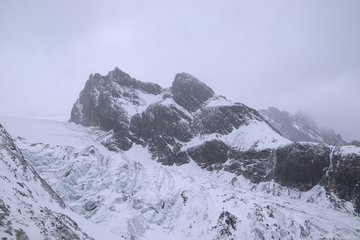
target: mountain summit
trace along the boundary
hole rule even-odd
[[[200,108],[204,103],[215,95],[212,89],[191,75],[187,73],[178,73],[176,75],[171,88],[171,92],[173,96],[174,101],[179,105],[183,107],[190,112],[194,112]]]
[[[73,107],[70,121],[87,126],[97,126],[106,131],[111,131],[112,135],[107,138],[103,142],[105,146],[114,151],[127,151],[135,144],[146,146],[155,160],[167,165],[188,163],[191,159],[203,166],[207,166],[226,161],[229,157],[229,149],[240,150],[275,148],[282,145],[291,143],[274,130],[257,111],[248,107],[243,104],[231,102],[224,97],[216,95],[212,89],[188,73],[177,73],[170,88],[164,88],[152,83],[145,83],[134,79],[117,68],[104,77],[98,74],[91,75],[79,97]],[[247,138],[254,130],[256,133]]]

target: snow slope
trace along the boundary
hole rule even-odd
[[[103,233],[111,233],[117,235],[119,239],[210,239],[360,239],[360,218],[354,216],[352,205],[345,201],[340,200],[331,194],[327,194],[322,187],[316,186],[308,192],[301,192],[283,187],[272,181],[254,184],[243,177],[224,171],[209,171],[202,169],[193,162],[179,166],[164,166],[152,160],[148,150],[135,144],[128,152],[111,152],[98,142],[103,133],[97,128],[87,128],[71,123],[46,120],[22,119],[0,116],[0,122],[16,140],[25,157],[58,194],[67,205],[80,215],[101,227]],[[345,147],[343,151],[353,151]]]

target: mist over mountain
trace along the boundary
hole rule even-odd
[[[354,145],[360,147],[360,141],[354,140],[351,142],[350,141],[350,145]]]
[[[79,215],[101,227],[103,234],[120,239],[325,239],[356,239],[360,237],[359,221],[360,207],[360,147],[346,145],[339,135],[318,129],[315,122],[302,112],[294,116],[272,108],[274,120],[243,104],[230,101],[187,72],[176,74],[171,87],[165,88],[155,83],[139,81],[115,67],[108,75],[91,74],[72,109],[70,122],[61,122],[0,117],[0,121],[14,136],[14,144],[18,145],[23,157],[49,185],[63,202]],[[291,132],[311,139],[290,141],[279,126],[287,125]],[[101,240],[105,236],[90,236]],[[0,199],[5,199],[8,194],[2,194]],[[275,125],[276,118],[281,125]],[[325,141],[332,141],[337,144],[331,144]]]
[[[285,111],[281,111],[274,107],[270,107],[266,110],[259,110],[259,113],[286,138],[294,142],[303,141],[315,142],[337,146],[349,145],[348,143],[342,139],[342,137],[331,129],[319,128],[314,120],[303,111],[299,111],[294,115],[289,113]]]

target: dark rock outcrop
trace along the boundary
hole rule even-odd
[[[276,181],[285,186],[297,188],[302,191],[306,191],[318,184],[325,173],[326,168],[330,165],[330,148],[320,144],[305,144],[296,143],[277,149],[276,156],[277,159],[274,171],[274,177]]]
[[[278,183],[284,186],[297,189],[301,191],[307,191],[319,184],[324,187],[328,193],[333,193],[341,199],[353,203],[355,211],[360,215],[360,149],[355,147],[348,146],[338,147],[331,147],[326,145],[315,143],[295,143],[275,149],[267,149],[260,151],[249,150],[244,152],[232,149],[229,150],[229,160],[223,169],[227,171],[232,172],[250,179],[253,183],[257,183],[274,179]]]
[[[273,174],[275,180],[283,186],[292,187],[302,191],[306,191],[317,185],[324,186],[327,192],[331,192],[341,199],[352,202],[357,213],[360,214],[360,149],[356,148],[346,152],[350,146],[338,147],[329,147],[321,144],[311,143],[295,143],[276,150],[276,162]]]
[[[218,229],[217,230],[218,234],[216,238],[217,239],[228,239],[226,238],[234,239],[234,231],[236,231],[236,228],[238,221],[237,217],[231,213],[227,211],[222,211],[218,219],[217,225],[212,228]]]
[[[272,149],[266,149],[259,151],[252,150],[246,151],[239,151],[235,149],[231,149],[229,152],[229,157],[231,160],[224,168],[224,170],[235,173],[238,175],[242,175],[250,180],[254,183],[258,183],[264,181],[268,181],[274,178],[274,174],[273,170],[276,163],[276,150]]]
[[[326,189],[326,190],[334,193],[341,199],[352,202],[354,205],[356,212],[360,214],[360,155],[353,153],[344,153],[341,148],[336,148],[331,156],[331,164],[327,170],[327,174],[323,176],[321,183]]]
[[[171,93],[172,91],[174,101],[178,104],[183,107],[190,112],[194,112],[201,107],[202,104],[215,95],[212,89],[191,75],[186,73],[178,73],[176,75],[171,88]]]
[[[113,141],[107,143],[107,148],[114,150],[127,150],[131,148],[132,142],[129,138],[129,125],[131,116],[125,108],[131,107],[135,109],[145,105],[146,101],[139,96],[139,93],[154,95],[160,94],[163,90],[159,85],[151,83],[146,83],[132,78],[127,74],[116,67],[115,70],[110,72],[107,76],[101,76],[100,74],[90,75],[89,79],[72,109],[70,121],[86,126],[97,126],[106,131],[114,130],[114,136]]]
[[[215,164],[224,163],[228,160],[228,153],[229,147],[223,142],[219,140],[211,140],[213,141],[208,141],[203,144],[199,146],[193,147],[188,149],[187,152],[192,159],[201,166],[203,167],[207,167]]]
[[[131,120],[130,128],[134,142],[147,146],[152,155],[153,158],[162,163],[167,165],[188,163],[189,159],[185,152],[180,150],[182,146],[181,142],[186,142],[190,140],[192,136],[190,129],[190,123],[191,119],[180,109],[175,106],[168,106],[160,104],[152,104],[140,114],[134,115]]]
[[[202,135],[216,133],[224,135],[231,133],[234,128],[237,129],[242,125],[246,125],[249,121],[254,119],[260,121],[264,121],[260,114],[256,111],[242,104],[235,104],[231,106],[205,107],[200,110],[194,114],[194,122],[193,124],[194,132]]]

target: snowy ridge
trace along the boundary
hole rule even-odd
[[[317,186],[306,192],[302,192],[281,186],[273,181],[255,184],[243,177],[224,171],[208,171],[197,166],[195,162],[178,166],[164,166],[152,160],[148,150],[136,144],[129,151],[122,153],[111,152],[97,141],[100,131],[93,128],[86,128],[69,123],[40,120],[36,121],[20,120],[22,128],[26,129],[42,123],[48,124],[49,128],[43,128],[46,134],[39,129],[37,135],[23,133],[22,138],[16,138],[16,142],[24,153],[25,157],[71,208],[81,215],[102,227],[103,231],[115,234],[119,237],[141,239],[261,239],[317,239],[321,238],[356,239],[360,237],[360,219],[354,216],[354,210],[351,203],[339,199],[334,195],[327,193],[323,187]],[[57,132],[68,131],[73,139],[70,143],[78,143],[85,147],[49,144],[45,142],[63,142]],[[20,132],[19,126],[7,120],[9,131]],[[46,136],[43,143],[33,144],[34,139],[38,140],[39,136]],[[1,117],[2,122],[7,118]]]
[[[210,99],[206,102],[204,107],[208,107],[225,106],[242,105],[241,103],[235,103],[231,101],[226,99],[224,96],[219,95],[215,95],[214,97]]]

